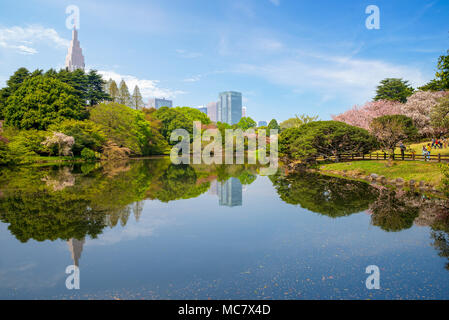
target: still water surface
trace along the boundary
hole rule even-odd
[[[347,299],[449,299],[449,221],[447,217],[447,204],[440,200],[432,200],[414,193],[375,188],[365,183],[302,173],[287,177],[282,173],[268,177],[258,175],[258,168],[253,166],[175,166],[165,159],[98,165],[5,169],[0,172],[0,299]],[[81,290],[68,291],[66,287],[66,266],[78,264],[81,274]],[[380,269],[381,290],[367,290],[365,268],[376,264]]]

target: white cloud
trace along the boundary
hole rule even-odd
[[[39,25],[33,25],[24,28],[22,27],[16,26],[8,28],[0,28],[0,47],[13,50],[21,54],[29,55],[33,55],[39,52],[33,47],[37,44],[45,43],[54,47],[61,48],[68,48],[70,41],[59,36],[57,32],[53,29],[44,27]]]
[[[410,83],[416,87],[425,83],[425,79],[420,70],[412,67],[391,64],[380,60],[359,59],[318,54],[309,54],[301,53],[295,58],[285,59],[263,65],[242,64],[238,67],[237,72],[259,76],[277,84],[290,86],[295,93],[315,92],[319,91],[325,96],[327,101],[331,97],[351,97],[361,102],[371,99],[380,80],[387,78],[403,78],[410,81]]]
[[[113,79],[118,83],[123,79],[126,83],[131,92],[137,84],[141,92],[142,96],[146,99],[151,97],[162,98],[168,98],[172,99],[177,97],[178,95],[185,94],[185,92],[178,90],[174,90],[162,88],[159,87],[159,81],[157,80],[138,79],[137,77],[129,75],[122,75],[117,73],[113,71],[98,71],[98,73],[102,75],[105,80]]]
[[[202,57],[202,53],[195,52],[191,52],[181,49],[177,49],[176,52],[183,58],[190,59]]]

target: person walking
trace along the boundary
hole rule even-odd
[[[406,159],[405,158],[405,155],[406,147],[401,140],[400,144],[399,148],[400,146],[400,148],[402,160]]]
[[[432,147],[430,143],[428,144],[426,150],[427,148],[427,158],[430,162],[430,157],[432,149]]]
[[[427,148],[424,144],[422,148],[422,153],[424,161],[427,161]]]

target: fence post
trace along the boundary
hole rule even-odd
[[[379,157],[379,153],[376,153],[376,157],[378,158],[376,158],[378,161]]]
[[[392,159],[395,160],[395,154],[393,152],[392,157]]]
[[[386,160],[386,152],[384,152],[384,160]]]
[[[354,154],[352,154],[352,160],[354,160]]]
[[[438,154],[438,162],[441,162],[441,154]]]
[[[414,162],[415,160],[415,153],[412,153],[412,158]]]
[[[362,155],[362,160],[365,160],[365,156],[363,152]]]
[[[372,153],[370,153],[370,159],[372,159]]]

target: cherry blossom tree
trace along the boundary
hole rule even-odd
[[[439,104],[441,99],[449,94],[449,91],[439,91],[435,92],[431,91],[418,91],[409,97],[407,101],[402,107],[401,114],[405,115],[413,119],[414,124],[418,130],[420,135],[429,137],[433,136],[435,132],[431,119],[432,110]]]
[[[382,116],[389,115],[401,114],[401,110],[402,104],[398,102],[394,101],[382,100],[378,100],[380,101],[368,102],[362,106],[358,106],[356,105],[351,109],[341,114],[336,116],[332,116],[333,120],[341,122],[368,130],[370,130],[370,125],[373,119],[377,118]]]
[[[73,146],[75,142],[75,140],[72,136],[68,136],[62,133],[58,132],[54,132],[52,136],[47,137],[47,138],[42,144],[48,147],[53,148],[51,147],[56,147],[58,151],[58,156],[73,156],[72,149]]]

